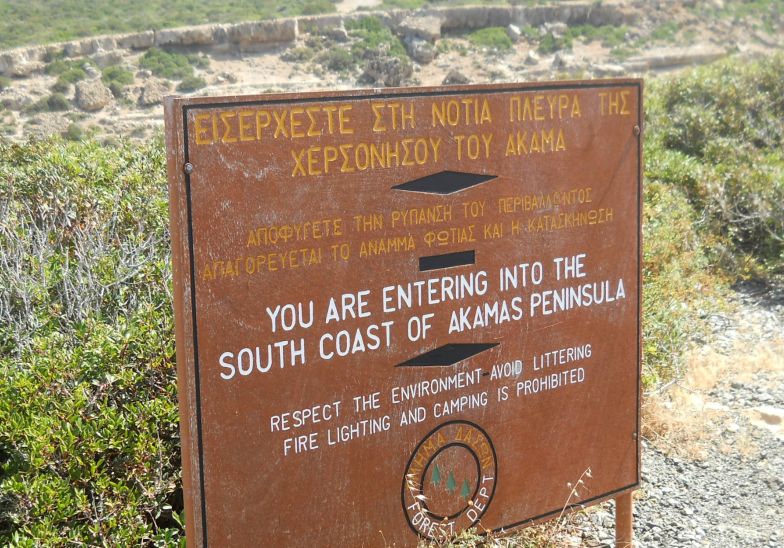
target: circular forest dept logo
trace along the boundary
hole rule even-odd
[[[478,426],[468,421],[450,421],[439,426],[431,432],[419,443],[408,462],[402,488],[402,501],[408,523],[417,534],[427,539],[438,540],[449,539],[462,530],[475,525],[486,511],[494,494],[497,475],[497,461],[494,448],[488,435]]]

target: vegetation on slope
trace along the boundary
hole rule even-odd
[[[55,546],[72,542],[126,546],[153,541],[169,542],[180,534],[179,515],[171,507],[181,508],[179,450],[172,320],[163,147],[160,142],[106,149],[93,142],[75,143],[49,141],[22,145],[0,144],[0,379],[0,543]]]
[[[54,140],[21,144],[0,143],[0,379],[0,543],[26,546],[83,543],[90,545],[175,545],[182,537],[182,509],[169,266],[164,156],[161,142],[104,148],[93,142],[74,143]],[[650,386],[677,374],[677,359],[716,285],[744,276],[775,277],[784,275],[783,211],[784,58],[780,56],[754,64],[724,63],[652,84],[647,91],[644,282],[645,382]]]
[[[784,122],[784,55],[778,55],[755,64],[727,61],[694,70],[680,76],[653,82],[646,95],[644,246],[645,372],[649,384],[668,379],[679,372],[678,358],[700,315],[705,313],[717,278],[729,282],[742,278],[781,279],[784,275]]]
[[[96,0],[86,3],[82,0],[61,0],[57,2],[42,0],[4,0],[0,5],[0,49],[29,44],[49,43],[102,34],[113,34],[209,23],[228,23],[267,18],[322,13],[334,11],[334,0],[290,0],[283,2],[276,0],[233,0],[229,2],[217,2],[209,0],[191,0],[187,2],[175,2],[160,0],[144,0],[143,5],[134,0]]]

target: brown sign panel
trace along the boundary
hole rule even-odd
[[[219,98],[171,99],[166,103],[182,441],[188,540],[194,545],[393,545],[412,546],[421,538],[442,539],[476,523],[489,530],[507,529],[559,514],[566,504],[590,504],[635,488],[639,483],[640,253],[641,80],[616,80]]]

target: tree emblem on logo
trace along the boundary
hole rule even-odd
[[[419,535],[425,538],[442,540],[450,538],[462,530],[475,525],[486,511],[494,494],[497,475],[497,458],[490,438],[480,427],[468,421],[457,420],[444,423],[429,433],[416,447],[408,463],[403,483],[402,498],[406,518],[411,528]]]

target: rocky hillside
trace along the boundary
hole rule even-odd
[[[412,85],[427,85],[622,76],[671,70],[733,54],[756,56],[784,48],[784,21],[780,2],[660,1],[555,2],[529,6],[434,7],[417,10],[367,11],[373,0],[338,3],[344,13],[228,24],[216,24],[85,39],[76,41],[0,52],[0,134],[16,139],[60,133],[74,140],[90,134],[101,139],[142,138],[156,132],[162,123],[162,98],[168,94],[222,95],[285,91]]]

